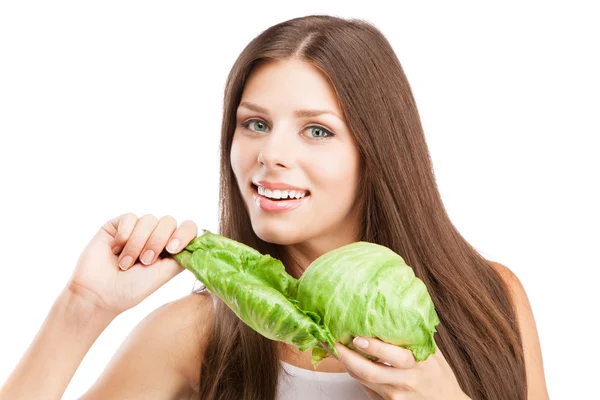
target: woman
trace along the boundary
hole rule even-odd
[[[226,84],[221,146],[220,233],[282,260],[288,272],[296,278],[321,254],[359,239],[385,245],[403,257],[428,288],[440,319],[436,334],[437,352],[419,364],[407,350],[366,337],[364,351],[381,358],[375,363],[336,343],[340,358],[327,358],[312,372],[309,353],[262,337],[239,320],[224,303],[202,290],[159,308],[138,325],[84,399],[152,398],[251,399],[316,398],[315,387],[328,399],[547,399],[540,347],[531,309],[520,281],[505,266],[483,259],[461,236],[448,218],[439,194],[414,98],[401,66],[388,41],[376,28],[366,22],[326,16],[311,16],[289,20],[268,29],[247,45],[234,65]],[[0,392],[0,398],[59,398],[92,343],[116,316],[139,303],[183,269],[172,259],[157,257],[165,248],[172,253],[180,251],[198,234],[196,224],[186,220],[178,227],[174,218],[124,214],[106,223],[85,249],[66,288],[58,298],[34,342]]]

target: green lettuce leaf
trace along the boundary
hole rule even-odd
[[[203,234],[192,240],[184,250],[172,256],[179,264],[193,272],[197,279],[216,295],[247,325],[267,338],[280,341],[297,346],[302,351],[312,348],[320,348],[324,351],[321,342],[325,342],[333,349],[334,339],[327,327],[320,323],[320,317],[315,313],[300,309],[297,304],[296,296],[298,281],[285,272],[285,268],[280,261],[268,255],[263,255],[251,247],[216,234],[203,229]]]
[[[191,241],[183,251],[172,256],[177,262],[189,270],[214,294],[220,298],[244,323],[267,338],[297,346],[302,352],[312,348],[312,363],[315,368],[328,355],[325,344],[335,356],[339,356],[333,344],[337,341],[369,358],[374,358],[356,349],[351,342],[355,336],[372,337],[411,350],[417,361],[422,361],[435,352],[436,345],[433,337],[439,320],[426,287],[399,255],[386,247],[366,242],[356,242],[328,252],[313,262],[298,281],[287,273],[281,261],[234,240],[203,230],[203,234]]]
[[[303,274],[299,282],[297,297],[301,309],[317,313],[336,339],[346,346],[358,351],[351,343],[355,336],[372,337],[411,350],[417,361],[423,361],[436,350],[434,335],[439,320],[426,287],[422,281],[415,276],[413,271],[400,256],[387,247],[367,242],[356,242],[333,250],[320,257],[311,264]]]

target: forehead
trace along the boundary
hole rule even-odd
[[[304,61],[294,59],[269,62],[255,67],[246,82],[242,96],[241,102],[246,101],[262,105],[269,109],[328,109],[340,115],[341,113],[335,92],[324,73],[314,66]]]

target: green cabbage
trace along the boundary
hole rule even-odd
[[[247,325],[267,338],[297,346],[302,352],[312,348],[312,362],[314,367],[328,355],[325,344],[335,356],[339,356],[333,344],[337,341],[369,358],[374,358],[356,349],[351,342],[355,336],[373,337],[410,350],[417,361],[423,361],[436,350],[434,335],[439,320],[426,287],[399,255],[386,247],[368,242],[356,242],[333,250],[316,259],[298,280],[287,274],[281,261],[234,240],[203,230],[203,234],[191,241],[182,252],[172,255],[176,261],[195,275],[211,292],[217,296]]]

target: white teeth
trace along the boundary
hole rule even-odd
[[[258,186],[257,189],[259,194],[266,197],[276,199],[300,199],[306,196],[306,191],[286,190],[281,190],[277,189],[273,190],[268,189],[262,186]]]

